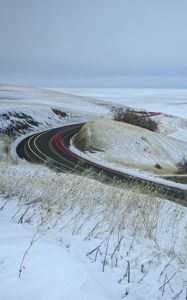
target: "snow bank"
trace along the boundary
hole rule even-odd
[[[53,239],[51,234],[45,233],[44,238],[39,232],[36,238],[39,238],[32,246],[24,262],[24,267],[21,279],[18,276],[18,272],[22,258],[30,243],[36,230],[33,226],[21,225],[9,222],[7,216],[13,208],[13,206],[9,204],[8,211],[1,213],[0,230],[0,241],[1,245],[0,250],[0,298],[4,300],[30,300],[34,299],[39,300],[43,299],[48,300],[57,300],[62,299],[71,300],[78,299],[93,300],[97,299],[102,300],[107,300],[111,299],[109,293],[99,281],[92,276],[92,272],[81,259],[81,257],[77,250],[73,250],[65,236],[60,237],[58,233],[53,233]],[[0,197],[0,204],[2,200]]]

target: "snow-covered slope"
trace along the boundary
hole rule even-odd
[[[7,300],[11,299],[20,300],[62,300],[83,300],[119,300],[127,297],[132,300],[171,299],[180,293],[183,300],[185,296],[187,271],[186,264],[186,240],[185,231],[187,218],[186,209],[174,203],[149,195],[142,194],[139,189],[121,188],[114,184],[110,186],[85,177],[56,173],[43,166],[33,165],[29,166],[26,162],[21,162],[16,165],[5,162],[0,162],[0,166],[4,176],[0,176],[0,299]],[[165,281],[165,277],[171,278],[175,274],[171,282],[172,291],[167,284],[165,289],[161,288]],[[126,274],[129,266],[130,274]],[[103,271],[104,261],[106,266]]]
[[[113,289],[110,287],[110,292],[105,288],[105,284],[107,285],[107,278],[101,283],[97,277],[98,272],[97,268],[93,269],[87,260],[87,263],[84,258],[84,251],[85,253],[84,243],[66,234],[62,237],[58,233],[46,234],[42,238],[42,233],[38,233],[29,253],[24,262],[23,274],[20,280],[18,275],[22,257],[35,233],[35,226],[24,226],[19,224],[11,223],[4,211],[0,215],[0,281],[0,300],[30,300],[34,299],[39,300],[58,300],[62,299],[67,300],[97,300],[110,300],[110,295],[117,296],[117,283],[113,283]],[[8,210],[12,212],[17,208],[9,205]]]
[[[76,95],[72,95],[68,93],[49,90],[45,89],[24,87],[17,86],[11,85],[6,85],[0,84],[0,96],[1,94],[0,101],[1,105],[0,108],[0,112],[6,110],[14,110],[17,106],[21,109],[30,108],[32,107],[35,110],[40,110],[41,114],[44,108],[44,111],[48,107],[55,106],[55,105],[65,110],[70,110],[83,113],[98,113],[102,114],[107,113],[110,109],[109,105],[104,103],[96,98],[92,97],[80,96]]]
[[[158,111],[175,116],[186,118],[187,116],[186,110],[187,104],[187,89],[149,89],[139,88],[135,89],[123,88],[70,88],[58,89],[60,91],[64,91],[72,94],[79,95],[101,99],[105,102],[111,101],[113,105],[118,104],[129,106],[135,108],[141,108],[151,111]]]
[[[158,171],[163,173],[176,171],[176,163],[187,154],[187,143],[178,140],[171,137],[144,129],[136,126],[115,121],[108,119],[101,118],[96,120],[88,122],[72,140],[73,144],[83,151],[94,151],[96,152],[91,154],[87,153],[88,158],[90,154],[92,158],[98,159],[104,163],[105,162],[113,164],[117,164],[122,167],[130,167],[148,170]],[[160,165],[159,169],[155,166]]]

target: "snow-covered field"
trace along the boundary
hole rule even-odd
[[[139,299],[184,299],[187,295],[187,238],[186,234],[187,218],[187,209],[164,199],[160,199],[151,194],[142,194],[138,187],[131,188],[125,187],[114,181],[109,185],[104,184],[88,178],[70,174],[58,174],[44,166],[34,165],[17,159],[15,152],[15,147],[22,135],[16,139],[7,139],[6,134],[0,134],[0,141],[1,152],[0,157],[0,299],[5,300],[13,299],[18,300],[44,299],[50,300],[92,299],[96,300]],[[60,91],[50,91],[12,86],[0,85],[0,128],[6,128],[12,123],[18,121],[18,115],[14,114],[5,118],[1,115],[7,112],[21,112],[32,116],[40,125],[30,128],[31,132],[67,123],[89,121],[102,116],[111,117],[111,109],[116,103],[163,112],[169,114],[173,113],[176,117],[162,115],[160,121],[163,131],[168,135],[180,139],[179,144],[184,143],[186,136],[185,110],[187,103],[187,91],[143,90],[73,90],[72,93],[84,94],[85,97],[64,94]],[[59,108],[68,114],[65,118],[61,118],[53,113],[51,108]],[[11,150],[8,154],[5,145],[11,146]]]
[[[121,104],[136,108],[143,108],[152,111],[160,111],[164,113],[171,114],[175,116],[178,116],[186,118],[187,116],[186,110],[187,104],[187,90],[185,89],[138,89],[114,88],[96,89],[98,88],[93,89],[87,88],[88,89],[74,88],[69,88],[67,89],[57,89],[60,91],[64,91],[72,94],[85,96],[86,97],[91,97],[101,99],[106,102],[111,102],[117,104]]]

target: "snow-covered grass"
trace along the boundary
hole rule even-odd
[[[0,299],[7,300],[12,299],[21,300],[42,299],[51,300],[92,299],[96,300],[139,299],[145,300],[152,299],[186,299],[186,287],[187,267],[186,263],[187,243],[186,229],[187,223],[187,212],[186,208],[157,197],[151,193],[144,194],[138,186],[129,187],[115,180],[108,185],[85,176],[80,176],[69,173],[56,173],[44,166],[30,164],[24,161],[16,159],[15,146],[22,137],[20,134],[17,140],[1,135],[0,140],[1,151],[0,156]],[[115,104],[100,101],[96,99],[87,97],[83,98],[57,92],[3,85],[0,91],[2,96],[0,113],[9,112],[23,112],[32,115],[41,125],[40,129],[78,121],[82,122],[103,116],[111,116],[111,109]],[[181,123],[185,123],[184,119],[161,115],[160,119],[164,123],[168,133],[177,134],[177,128],[181,129]],[[68,113],[68,118],[60,118],[56,115],[51,115],[54,107]],[[1,120],[0,126],[6,126],[5,122]],[[182,126],[185,133],[186,127]],[[138,107],[144,107],[143,103]]]
[[[119,299],[127,294],[130,300],[140,295],[140,299],[153,299],[153,284],[156,297],[161,297],[163,289],[159,289],[164,282],[166,274],[169,278],[175,273],[175,280],[171,281],[173,294],[167,283],[164,293],[164,299],[176,294],[185,287],[186,265],[186,236],[182,234],[185,230],[187,218],[186,209],[182,207],[151,195],[143,195],[137,186],[130,190],[117,182],[107,185],[84,177],[76,176],[72,174],[57,174],[41,166],[27,167],[27,163],[21,163],[14,165],[2,161],[1,168],[4,175],[0,178],[1,200],[1,242],[2,246],[0,252],[2,273],[0,278],[1,292],[3,299],[10,299],[13,291],[17,285],[15,299],[24,299],[28,292],[37,299],[58,299],[62,297],[69,299],[77,294],[77,299]],[[125,276],[129,266],[130,275]],[[41,279],[42,272],[46,275]],[[83,276],[77,276],[80,271]],[[75,291],[71,297],[71,290]],[[66,287],[67,283],[72,289]],[[48,288],[43,290],[43,286]]]
[[[95,153],[88,152],[86,156],[91,158],[93,160],[98,160],[103,163],[111,163],[111,167],[116,164],[118,167],[127,168],[131,167],[148,170],[160,173],[171,173],[177,170],[176,164],[181,158],[185,157],[187,148],[187,143],[175,139],[162,134],[156,133],[140,127],[107,119],[100,118],[96,120],[86,123],[72,140],[75,146],[84,152],[87,151],[95,151]],[[159,164],[160,168],[156,168],[156,164]]]
[[[56,223],[55,216],[59,217],[61,227],[70,227],[73,232],[79,233],[84,226],[88,231],[93,233],[90,235],[99,235],[104,232],[116,233],[121,228],[128,226],[133,235],[137,233],[143,232],[150,237],[154,237],[155,233],[151,231],[155,224],[151,224],[153,218],[150,214],[151,206],[155,206],[154,213],[158,214],[162,201],[153,195],[146,195],[142,194],[138,186],[134,186],[132,190],[120,182],[113,180],[110,185],[104,184],[93,179],[88,179],[87,176],[76,176],[70,173],[61,174],[57,174],[44,167],[33,166],[28,169],[26,163],[10,164],[7,162],[1,162],[1,169],[4,175],[0,179],[1,194],[7,199],[11,196],[15,196],[19,198],[18,210],[23,204],[24,215],[21,222],[30,222],[34,221],[36,216],[37,220],[41,218],[41,212],[50,212],[50,214]],[[133,217],[139,206],[145,212],[137,215],[135,221]],[[69,223],[60,218],[64,214],[68,215],[70,219]],[[33,203],[36,210],[34,217],[30,218],[30,209],[33,214]],[[22,208],[16,216],[17,221],[23,213]],[[92,217],[98,225],[92,227],[92,222],[89,224]],[[150,217],[145,221],[142,217],[144,213]],[[111,220],[108,217],[113,216]],[[152,203],[154,198],[154,204]],[[27,211],[25,212],[25,206]],[[87,222],[89,226],[86,226]],[[145,232],[147,229],[147,234]]]

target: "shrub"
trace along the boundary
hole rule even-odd
[[[62,117],[67,117],[68,116],[66,112],[61,111],[61,110],[56,108],[52,108],[53,113],[54,113],[59,116]]]
[[[156,131],[158,128],[158,126],[156,122],[149,117],[146,117],[146,115],[141,115],[136,112],[136,111],[130,109],[126,109],[124,112],[123,108],[118,108],[113,111],[114,115],[114,120],[127,123],[141,127],[152,131]]]
[[[163,168],[159,165],[161,164],[156,163],[155,166],[155,168],[160,169],[161,169]]]
[[[177,173],[180,174],[187,174],[187,158],[182,158],[182,160],[177,163],[176,166],[178,170]]]

